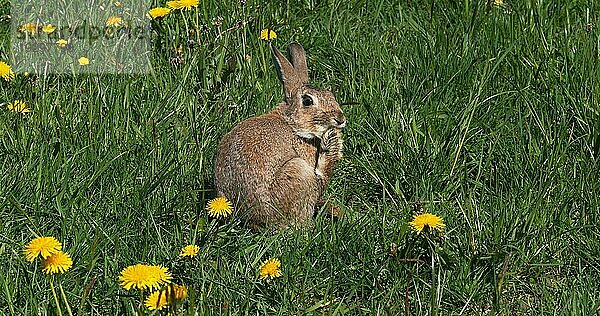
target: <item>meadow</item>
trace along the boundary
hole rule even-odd
[[[135,315],[140,301],[140,293],[120,286],[118,276],[129,265],[144,263],[168,267],[177,283],[186,285],[188,297],[176,312],[185,315],[205,314],[526,315],[591,315],[600,313],[600,65],[600,2],[591,0],[455,1],[225,1],[200,0],[197,9],[172,13],[154,24],[152,71],[147,74],[16,74],[14,79],[0,81],[0,315],[58,315],[49,281],[60,285],[74,315]],[[343,106],[349,124],[344,131],[344,154],[325,193],[326,200],[341,207],[341,216],[332,219],[325,211],[316,216],[314,228],[252,232],[237,215],[218,220],[207,215],[206,203],[214,197],[212,167],[218,140],[240,120],[270,111],[283,97],[267,41],[259,39],[265,27],[277,32],[273,44],[283,51],[290,42],[299,42],[306,48],[311,81],[320,88],[330,88]],[[49,277],[40,268],[40,261],[28,262],[22,250],[35,236],[55,236],[74,261],[69,271]],[[10,47],[10,1],[0,0],[0,60],[15,66]],[[422,211],[439,215],[447,227],[441,232],[415,233],[408,223]],[[259,278],[259,265],[268,258],[280,259],[282,276],[267,282]],[[196,244],[201,251],[191,259],[178,257],[182,246]],[[32,112],[21,114],[7,109],[12,100],[25,101]],[[150,316],[167,314],[142,308],[139,312]],[[117,13],[129,4],[122,0],[122,7],[105,7]],[[68,315],[66,305],[59,294],[62,315]]]

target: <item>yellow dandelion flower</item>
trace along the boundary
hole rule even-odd
[[[210,216],[218,218],[223,217],[224,218],[228,216],[232,213],[232,206],[230,202],[226,198],[222,197],[218,197],[209,201],[206,208]]]
[[[150,10],[146,13],[146,17],[147,17],[150,19],[154,19],[161,18],[167,15],[171,12],[171,9],[162,7],[157,7]]]
[[[78,60],[79,65],[84,66],[89,65],[90,61],[88,58],[84,57],[80,57]]]
[[[262,263],[259,269],[259,271],[260,279],[264,279],[269,277],[272,279],[283,276],[282,275],[282,273],[280,269],[281,263],[278,258],[270,258]]]
[[[59,47],[63,48],[67,46],[68,42],[67,40],[63,39],[59,39],[56,43]]]
[[[23,114],[31,112],[31,111],[28,106],[25,102],[18,100],[16,100],[8,104],[8,110],[12,111],[13,112]],[[59,246],[60,248],[60,244],[59,242]]]
[[[50,274],[63,273],[70,269],[72,265],[72,259],[68,253],[61,251],[54,253],[48,257],[43,261],[43,266],[42,271],[46,273],[46,274]]]
[[[125,24],[121,17],[115,16],[111,16],[107,19],[106,24],[106,26],[109,27],[117,27],[124,26]]]
[[[122,2],[118,1],[114,2],[114,5],[117,7],[121,7],[123,5]]]
[[[48,25],[45,25],[42,29],[43,32],[47,34],[49,34],[53,33],[56,29],[56,27],[51,24],[46,24]]]
[[[44,258],[48,258],[50,255],[61,251],[62,247],[61,243],[57,239],[53,237],[37,237],[30,241],[30,243],[25,247],[24,252],[25,256],[28,261],[33,262],[38,255],[40,255]],[[20,102],[19,100],[14,102]],[[10,110],[10,103],[9,108]]]
[[[173,285],[172,288],[172,293],[173,299],[177,300],[178,301],[182,301],[186,299],[187,297],[187,287],[183,285]]]
[[[493,5],[498,6],[502,6],[503,4],[503,0],[494,0],[493,3]]]
[[[180,6],[180,2],[178,0],[175,0],[171,1],[167,1],[166,3],[169,8],[174,9],[178,9],[182,8]]]
[[[160,310],[177,301],[183,301],[187,296],[187,288],[182,285],[177,285],[173,284],[166,287],[160,290],[155,291],[149,295],[145,302],[146,307],[151,310]]]
[[[122,270],[119,278],[122,287],[128,290],[135,287],[141,290],[148,288],[149,289],[158,288],[164,284],[169,284],[172,277],[168,269],[161,266],[157,266],[141,264],[137,264],[135,265],[129,266]]]
[[[166,307],[168,306],[167,294],[166,291],[161,290],[157,290],[157,291],[152,292],[148,297],[145,302],[145,305],[148,309],[153,310],[161,310]]]
[[[166,5],[172,9],[179,10],[188,10],[198,6],[199,4],[199,0],[176,0],[172,1],[167,1]]]
[[[261,31],[260,38],[260,39],[269,41],[272,39],[278,38],[277,37],[277,35],[275,31],[268,29],[264,29]]]
[[[26,23],[22,25],[21,26],[19,30],[24,33],[32,34],[36,34],[38,29],[38,28],[37,24],[31,23]]]
[[[417,233],[417,234],[421,233],[425,226],[427,226],[431,229],[436,229],[441,232],[445,226],[443,219],[433,214],[427,213],[423,213],[425,214],[415,215],[412,221],[408,223]]]
[[[199,251],[200,247],[196,245],[188,245],[184,247],[181,250],[180,256],[183,257],[192,257],[196,256]]]
[[[4,80],[9,81],[12,79],[14,79],[15,75],[10,65],[2,61],[0,61],[0,77],[4,78]]]

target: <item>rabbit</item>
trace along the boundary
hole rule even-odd
[[[271,41],[270,45],[278,74],[283,86],[284,98],[271,112],[244,120],[224,136],[218,145],[214,168],[214,182],[217,195],[229,199],[237,210],[247,210],[249,228],[275,227],[284,228],[291,226],[299,227],[311,223],[316,210],[322,203],[322,193],[330,178],[336,162],[341,159],[343,146],[341,130],[346,126],[346,117],[331,91],[319,90],[310,85],[306,60],[305,51],[299,43],[293,43],[288,46],[289,60],[277,50]]]

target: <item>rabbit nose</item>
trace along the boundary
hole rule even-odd
[[[341,128],[342,128],[346,126],[346,120],[345,116],[342,115],[335,118],[334,119],[338,126],[336,127]]]

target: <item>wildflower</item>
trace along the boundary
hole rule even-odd
[[[25,102],[18,100],[16,100],[8,104],[8,110],[13,111],[13,112],[23,114],[31,112],[31,111],[28,106]],[[58,250],[60,250],[60,243],[58,243]],[[52,237],[47,237],[50,238],[54,238]],[[29,261],[33,261],[33,258],[32,260]]]
[[[166,291],[162,290],[157,290],[150,294],[146,300],[145,305],[148,309],[153,310],[161,310],[166,307],[168,306],[167,295]]]
[[[15,75],[13,71],[12,70],[11,66],[2,61],[0,61],[0,77],[4,78],[7,81],[11,81],[9,80],[14,79]]]
[[[183,301],[187,296],[187,288],[182,285],[175,285],[175,284],[166,287],[160,290],[155,291],[149,295],[145,302],[146,307],[151,310],[160,310],[165,307],[177,301]]]
[[[195,245],[188,245],[184,247],[181,250],[180,256],[183,257],[187,257],[185,256],[192,257],[196,256],[199,251],[199,246]]]
[[[43,32],[47,34],[49,34],[53,33],[56,29],[56,27],[51,24],[46,24],[48,25],[45,25],[42,29]]]
[[[38,26],[36,25],[38,24],[30,23],[26,23],[22,25],[21,26],[19,30],[24,33],[33,34],[37,33]]]
[[[282,273],[280,269],[281,263],[278,258],[272,258],[267,260],[262,263],[259,269],[259,275],[260,279],[264,279],[270,277],[271,279],[282,276]]]
[[[141,264],[137,264],[135,265],[129,266],[122,270],[119,278],[122,287],[128,290],[132,287],[135,287],[141,290],[147,288],[151,289],[158,288],[162,285],[170,283],[170,279],[172,278],[171,274],[168,269],[161,266],[157,266]]]
[[[209,201],[206,208],[209,215],[216,218],[221,217],[225,218],[232,213],[232,206],[230,202],[226,198],[222,197],[218,197]]]
[[[187,287],[183,285],[173,285],[172,288],[172,293],[173,299],[177,300],[178,301],[182,301],[187,298]]]
[[[172,9],[187,10],[188,10],[198,6],[199,2],[199,0],[175,0],[173,1],[167,1],[166,5]]]
[[[435,215],[428,213],[417,215],[414,216],[413,221],[409,222],[413,229],[419,234],[423,230],[426,225],[431,229],[436,229],[441,232],[445,226],[443,219]]]
[[[30,241],[30,243],[25,247],[24,251],[27,261],[33,262],[37,256],[41,254],[42,258],[48,258],[51,254],[59,252],[62,248],[61,244],[56,238],[52,237],[37,237]],[[19,102],[18,100],[14,102]],[[9,107],[10,110],[10,104]]]
[[[68,43],[68,41],[64,39],[59,39],[56,43],[59,47],[64,48]]]
[[[115,16],[111,16],[107,19],[106,24],[106,26],[109,27],[117,27],[124,26],[125,24],[121,17]]]
[[[494,0],[493,3],[493,5],[498,6],[502,6],[503,4],[503,0]]]
[[[122,2],[118,1],[114,2],[114,5],[117,7],[121,7],[123,5]]]
[[[90,61],[88,58],[84,57],[80,57],[78,60],[79,65],[84,66],[89,65]]]
[[[171,10],[172,9],[161,7],[157,7],[150,10],[146,13],[146,17],[147,17],[150,19],[154,19],[161,18],[169,14]]]
[[[264,29],[261,31],[260,38],[261,39],[269,41],[272,39],[278,38],[276,32],[270,29]]]
[[[42,271],[46,273],[46,274],[50,274],[63,273],[70,269],[72,265],[72,259],[68,253],[61,251],[54,253],[48,257],[43,261],[43,266]]]

